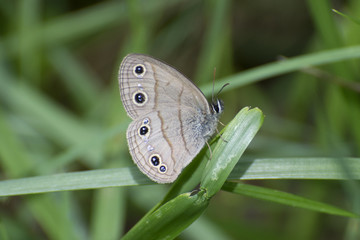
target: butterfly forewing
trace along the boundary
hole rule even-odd
[[[194,84],[178,71],[162,62],[147,56],[139,54],[131,54],[125,57],[120,67],[119,76],[120,95],[124,106],[127,112],[132,119],[135,119],[147,111],[161,110],[166,106],[172,107],[178,103],[179,99],[182,99],[181,104],[200,107],[206,112],[210,113],[210,108],[206,99],[202,93]],[[137,104],[134,100],[134,94],[139,91],[145,93],[147,96],[146,105]],[[143,75],[134,73],[135,67],[143,67],[144,71]]]

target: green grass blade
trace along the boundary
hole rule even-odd
[[[63,47],[57,47],[47,52],[47,56],[49,61],[54,69],[60,77],[60,80],[65,84],[67,89],[71,95],[72,102],[78,106],[79,110],[84,111],[91,109],[91,106],[94,106],[98,100],[96,96],[100,93],[101,88],[99,83],[102,82],[96,76],[93,70],[88,66],[82,63],[67,49]]]
[[[360,180],[360,158],[346,158],[342,159],[330,158],[272,158],[270,159],[240,160],[227,179],[230,180],[273,179],[323,179],[342,180],[349,179]],[[121,186],[129,186],[145,184],[156,184],[151,181],[134,166],[114,169],[98,170],[58,174],[52,175],[1,181],[0,184],[0,196],[9,196],[27,194],[61,191],[87,189]],[[208,188],[209,184],[214,183],[209,174],[204,176],[203,186],[206,186],[211,194],[222,184],[219,183],[215,184]],[[221,173],[221,180],[229,173]],[[164,202],[170,199],[168,196]],[[221,169],[220,167],[213,170]]]
[[[214,67],[218,67],[221,62],[224,52],[225,44],[225,40],[229,35],[229,29],[224,28],[224,26],[228,26],[230,21],[228,17],[230,13],[231,9],[231,1],[227,0],[219,1],[213,0],[204,2],[210,10],[209,13],[210,22],[207,28],[207,32],[205,34],[200,56],[198,62],[198,70],[194,78],[198,83],[207,82],[211,79],[213,75]]]
[[[95,192],[94,196],[93,213],[94,213],[91,217],[91,240],[115,239],[119,239],[120,235],[122,235],[124,230],[123,228],[125,224],[125,211],[126,213],[125,204],[125,189],[117,188],[109,188],[105,189],[100,189]]]
[[[28,194],[51,192],[70,190],[91,189],[104,187],[127,186],[143,184],[155,184],[150,180],[135,167],[129,167],[127,168],[122,168],[102,170],[95,170],[71,173],[65,173],[46,176],[42,176],[18,179],[1,181],[0,184],[0,196],[4,196]]]
[[[172,186],[161,202],[154,207],[153,210],[156,209],[163,204],[181,194],[193,190],[199,183],[201,179],[203,172],[208,161],[208,157],[206,153],[208,153],[208,149],[204,148],[192,162],[186,167]]]
[[[341,47],[343,44],[339,29],[336,25],[332,14],[330,10],[331,6],[330,1],[326,0],[321,0],[315,1],[307,0],[307,4],[311,13],[312,20],[314,23],[317,30],[318,35],[321,39],[323,47],[328,48],[332,48]]]
[[[357,24],[358,25],[360,25],[360,18],[359,18],[345,14],[335,9],[332,9],[332,11],[336,13],[345,18],[346,18],[351,21]]]
[[[282,204],[321,212],[329,214],[337,215],[347,217],[353,217],[357,218],[359,216],[351,212],[340,209],[327,204],[316,201],[311,200],[288,193],[257,186],[239,183],[226,182],[222,188],[222,189],[226,191],[259,199],[275,202]]]
[[[236,116],[226,128],[222,136],[223,140],[220,138],[216,146],[211,160],[204,172],[201,183],[201,187],[206,189],[209,196],[213,196],[221,187],[226,180],[243,153],[252,140],[262,124],[263,120],[262,112],[258,109],[243,108]]]
[[[360,158],[263,158],[265,159],[242,160],[237,164],[228,179],[243,179],[316,179],[329,179],[336,180],[355,179],[360,180]]]
[[[27,46],[27,42],[28,36],[31,36],[34,29],[37,29],[38,25],[41,24],[40,15],[41,9],[41,2],[37,0],[31,0],[29,1],[20,1],[18,5],[18,15],[13,18],[17,23],[18,26],[16,30],[18,37],[19,35],[17,48],[18,48],[20,67],[20,71],[21,77],[26,78],[37,84],[41,81],[41,52],[39,47],[29,48]]]
[[[123,240],[132,239],[130,240],[143,239],[151,240],[166,239],[173,239],[177,236],[187,227],[201,215],[208,205],[209,201],[204,191],[201,191],[195,194],[185,193],[168,202],[151,214],[148,215],[139,221],[123,238]]]
[[[0,131],[1,135],[0,140],[0,162],[4,171],[11,177],[18,177],[22,176],[26,173],[28,173],[31,168],[31,160],[26,153],[25,147],[21,141],[10,126],[4,114],[0,108]]]
[[[0,223],[0,239],[6,240],[10,240],[9,236],[7,235],[9,235],[5,226],[5,225],[3,221]]]
[[[217,240],[229,240],[233,239],[224,232],[224,230],[220,224],[216,224],[216,223],[209,219],[204,217],[200,217],[200,218],[185,230],[181,235],[185,239],[196,239]]]
[[[225,83],[230,83],[229,87],[224,88],[223,92],[232,90],[232,89],[251,84],[255,83],[262,80],[288,73],[302,69],[311,66],[317,66],[341,61],[356,58],[360,58],[360,45],[355,46],[340,48],[334,50],[330,50],[307,54],[298,57],[290,58],[284,60],[267,64],[247,70],[237,74],[232,75],[215,82],[215,89],[220,89]],[[213,85],[212,87],[212,82],[201,87],[203,91],[207,96],[211,96]]]
[[[42,227],[50,239],[58,240],[67,239],[75,239],[73,240],[81,239],[78,232],[79,228],[76,228],[76,225],[71,222],[69,218],[68,212],[61,208],[61,204],[57,202],[50,196],[41,196],[38,195],[29,197],[26,201],[27,206],[32,214]]]

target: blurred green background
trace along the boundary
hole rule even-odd
[[[148,54],[166,62],[183,72],[202,89],[211,87],[216,66],[216,81],[268,63],[309,53],[360,44],[360,25],[331,11],[332,7],[354,17],[360,16],[360,0],[339,1],[266,0],[220,1],[177,0],[125,1],[62,1],[18,0],[0,1],[0,180],[87,170],[133,166],[126,144],[125,131],[130,120],[125,113],[120,100],[117,79],[118,68],[123,56],[133,52]],[[352,60],[319,67],[311,67],[284,75],[259,79],[239,87],[227,86],[220,96],[225,104],[225,112],[221,120],[225,125],[244,106],[259,107],[266,116],[263,126],[245,153],[246,157],[359,157],[360,147],[359,60]],[[130,229],[141,217],[165,195],[169,185],[147,185],[130,187],[41,194],[0,199],[0,239],[117,239]],[[182,239],[357,239],[360,224],[356,220],[324,214],[240,196],[220,191],[212,201],[205,214],[178,237]],[[256,180],[248,183],[286,191],[360,213],[358,203],[359,183],[347,184],[341,181],[291,180]],[[93,143],[108,130],[119,126],[118,134],[99,146]],[[68,159],[62,154],[77,146],[85,148],[85,153]],[[111,218],[112,231],[104,233],[103,218]],[[111,204],[111,212],[100,211],[100,204]]]

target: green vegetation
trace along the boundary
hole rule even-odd
[[[86,2],[62,1],[18,0],[0,3],[0,187],[0,239],[131,239],[329,239],[356,240],[360,238],[360,69],[360,2],[355,0],[333,4],[328,0],[308,1],[193,1],[139,0]],[[228,83],[219,96],[225,103],[225,111],[221,120],[226,126],[210,143],[212,155],[206,146],[172,185],[155,184],[139,171],[130,158],[125,137],[126,128],[130,120],[121,104],[117,82],[117,71],[122,58],[132,52],[148,54],[169,63],[191,78],[208,97],[212,95],[214,72],[216,66],[215,91]]]

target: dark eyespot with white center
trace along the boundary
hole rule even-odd
[[[141,106],[145,105],[148,100],[148,97],[146,93],[142,91],[137,91],[133,93],[133,103],[137,105],[137,106]]]
[[[133,74],[138,78],[142,78],[145,74],[146,73],[146,69],[144,65],[142,64],[138,64],[134,66],[133,69]]]
[[[146,99],[144,94],[142,93],[137,93],[135,96],[134,100],[138,103],[140,104],[144,102]]]
[[[144,126],[142,126],[141,128],[140,126],[139,133],[141,135],[146,135],[147,134],[149,130],[148,127]]]
[[[159,166],[161,163],[161,159],[160,155],[156,154],[154,154],[150,156],[149,160],[152,166],[153,165],[155,167]]]
[[[159,172],[164,173],[168,170],[167,169],[165,165],[161,165],[159,168]]]
[[[151,129],[149,125],[141,125],[138,129],[138,133],[141,138],[143,139],[145,139],[143,138],[148,139],[149,135],[150,135],[150,131]]]

